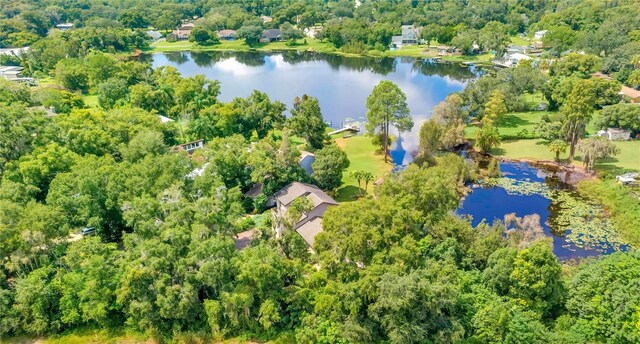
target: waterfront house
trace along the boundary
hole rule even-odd
[[[519,53],[511,53],[504,56],[503,58],[492,61],[494,65],[499,67],[514,68],[518,66],[522,61],[527,60],[533,60],[530,56]]]
[[[417,44],[419,40],[419,31],[412,25],[402,25],[401,29],[402,43],[404,45]]]
[[[276,205],[273,211],[274,222],[276,237],[281,237],[286,229],[285,221],[288,209],[297,198],[304,197],[310,201],[312,208],[302,214],[301,218],[294,224],[292,229],[302,237],[310,247],[313,247],[315,237],[322,231],[322,217],[329,207],[337,205],[339,203],[315,185],[298,182],[293,182],[273,195]]]
[[[175,40],[179,41],[188,40],[191,33],[191,30],[196,26],[192,23],[187,23],[182,25],[171,33],[167,38],[167,40]]]
[[[217,35],[220,40],[232,41],[237,39],[237,32],[234,30],[224,29],[226,30],[221,30],[217,32]]]
[[[264,31],[260,40],[260,42],[266,43],[271,42],[281,41],[282,39],[282,34],[281,30],[277,29],[269,29]]]
[[[146,31],[146,33],[150,38],[152,42],[153,40],[154,42],[159,40],[164,37],[163,36],[159,31],[154,30],[150,30]]]

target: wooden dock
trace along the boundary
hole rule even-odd
[[[353,134],[355,134],[359,132],[360,131],[359,127],[354,125],[355,126],[345,126],[344,128],[333,131],[328,133],[329,137],[330,136],[345,132],[349,132]]]

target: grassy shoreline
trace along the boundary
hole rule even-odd
[[[493,56],[490,54],[485,54],[470,56],[437,56],[437,50],[434,46],[418,45],[406,46],[396,50],[388,50],[384,51],[370,50],[362,54],[345,53],[337,49],[327,42],[321,42],[315,39],[307,38],[307,39],[291,46],[284,42],[261,43],[251,47],[241,40],[231,41],[223,41],[219,44],[208,46],[200,46],[188,41],[169,42],[161,41],[153,43],[150,48],[145,50],[146,53],[178,52],[191,51],[197,52],[218,51],[238,52],[255,51],[267,52],[288,51],[305,51],[322,53],[348,57],[377,57],[375,58],[393,57],[434,58],[453,63],[464,63],[489,64]]]
[[[359,189],[357,181],[351,174],[352,171],[360,171],[371,172],[374,177],[372,182],[370,182],[366,191],[369,195],[373,193],[374,186],[374,182],[383,177],[393,169],[393,163],[389,162],[384,162],[383,154],[379,153],[379,147],[372,143],[371,137],[358,135],[347,138],[342,137],[333,139],[339,147],[345,151],[350,162],[350,166],[343,173],[342,184],[337,191],[336,200],[340,202],[347,202],[356,200],[359,194],[364,192],[364,182]]]

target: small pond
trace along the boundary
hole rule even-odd
[[[524,162],[500,162],[502,178],[488,179],[473,187],[471,193],[462,201],[457,213],[461,215],[471,215],[474,227],[483,221],[491,223],[495,220],[509,220],[516,224],[507,228],[520,226],[530,230],[534,229],[553,239],[554,253],[562,260],[566,260],[611,253],[617,250],[623,250],[627,248],[618,236],[602,208],[589,201],[578,196],[571,185],[566,182],[577,176],[567,172],[550,171],[542,167],[536,167]]]

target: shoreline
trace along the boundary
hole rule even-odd
[[[593,180],[600,179],[595,172],[588,172],[582,167],[571,164],[560,163],[550,160],[537,160],[525,158],[512,158],[497,156],[491,156],[499,161],[518,162],[527,163],[536,167],[540,167],[551,170],[551,172],[568,174],[570,178],[566,178],[565,182],[574,186],[584,180]],[[575,178],[571,178],[571,176],[575,176]]]
[[[268,53],[287,52],[300,52],[319,53],[344,57],[363,58],[406,58],[427,59],[449,63],[464,65],[491,66],[491,56],[486,54],[482,55],[468,56],[434,56],[423,53],[424,51],[434,48],[434,46],[409,46],[416,47],[409,50],[389,50],[372,53],[371,55],[370,51],[363,53],[349,53],[343,52],[331,46],[324,42],[314,42],[310,44],[303,44],[291,46],[286,45],[281,42],[269,43],[261,46],[251,47],[245,44],[238,44],[234,40],[231,44],[227,42],[209,46],[201,46],[195,45],[190,42],[175,42],[169,43],[165,41],[159,41],[151,44],[148,49],[140,50],[144,54],[179,52],[264,52]],[[158,43],[164,44],[160,47]]]

